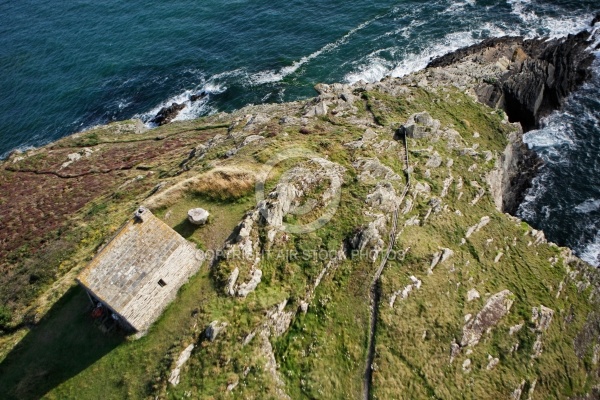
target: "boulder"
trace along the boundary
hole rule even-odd
[[[263,140],[264,138],[263,136],[257,135],[250,135],[245,138],[243,143],[242,146],[245,146],[253,142]]]
[[[210,342],[214,341],[219,334],[219,333],[223,331],[227,325],[228,324],[224,322],[220,322],[217,320],[214,321],[213,320],[205,330],[205,336]]]
[[[480,294],[479,293],[476,289],[472,289],[468,291],[467,296],[467,301],[470,302],[472,301],[480,298]]]
[[[203,225],[207,223],[209,216],[209,212],[202,208],[195,208],[188,211],[188,221],[194,225]]]
[[[206,97],[207,95],[207,94],[203,89],[202,91],[197,93],[190,96],[190,101],[192,101],[192,102],[200,100]]]
[[[419,139],[427,137],[431,137],[437,135],[440,127],[440,123],[438,120],[434,120],[426,111],[412,115],[405,124],[400,127],[398,133],[407,137],[412,138]]]
[[[513,303],[512,299],[513,295],[509,290],[504,290],[492,296],[491,296],[480,312],[472,319],[465,324],[463,328],[463,335],[460,343],[462,347],[476,345],[479,341],[484,333],[496,325],[509,311]]]
[[[150,122],[160,126],[170,123],[172,120],[176,118],[180,111],[185,108],[185,104],[172,103],[169,107],[163,107],[157,114]]]
[[[441,166],[443,161],[440,155],[436,150],[429,158],[427,162],[426,163],[426,167],[431,168],[437,168]]]
[[[178,359],[175,367],[171,372],[170,376],[168,380],[173,386],[177,386],[179,384],[180,380],[181,369],[186,362],[188,361],[195,346],[191,344],[183,350]]]
[[[543,332],[547,330],[551,323],[554,315],[554,310],[551,309],[540,304],[540,307],[532,307],[532,315],[531,322],[535,325],[535,329],[540,332]]]

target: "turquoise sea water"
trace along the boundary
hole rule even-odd
[[[352,0],[306,1],[189,0],[159,1],[24,0],[18,1],[0,0],[0,156],[4,157],[13,149],[40,145],[83,129],[110,121],[138,117],[147,120],[164,105],[173,101],[185,102],[191,94],[204,90],[209,94],[205,99],[187,107],[178,118],[192,118],[223,110],[232,110],[250,103],[289,101],[314,96],[313,85],[319,82],[374,81],[387,75],[400,76],[425,66],[431,58],[491,36],[514,35],[534,36],[538,35],[559,36],[579,31],[589,24],[592,14],[600,8],[596,1],[539,1],[529,0],[489,1],[417,1],[379,0],[368,2]],[[600,253],[587,248],[597,242],[600,248],[600,181],[594,181],[596,172],[577,162],[580,142],[591,143],[590,137],[599,137],[597,104],[587,107],[591,122],[580,126],[580,121],[564,124],[568,118],[559,116],[552,122],[564,125],[567,136],[577,132],[572,145],[558,140],[546,129],[535,134],[548,139],[539,150],[550,152],[560,147],[558,159],[549,157],[544,179],[530,195],[521,213],[540,228],[552,221],[557,237],[577,237],[576,243],[550,238],[590,253],[590,261]],[[586,179],[571,178],[569,190],[582,186],[591,187],[565,204],[551,194],[564,190],[565,180],[552,175],[552,167],[566,159],[573,160],[568,168],[583,169]],[[581,209],[593,211],[572,214],[581,224],[576,233],[569,230],[573,222],[553,219],[552,214],[558,205],[572,209],[587,202],[593,206]],[[600,85],[597,81],[588,87],[582,98],[573,100],[573,108],[597,96]],[[594,148],[584,147],[597,162],[600,144],[595,141]]]

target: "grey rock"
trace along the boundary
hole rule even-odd
[[[228,279],[227,286],[227,293],[232,296],[235,295],[235,285],[239,276],[239,269],[236,267],[232,272]]]
[[[550,325],[552,321],[554,313],[554,310],[551,309],[542,305],[539,307],[532,307],[532,317],[531,322],[535,324],[535,329],[540,332],[546,331]]]
[[[195,346],[192,344],[187,347],[183,351],[180,355],[176,363],[175,368],[171,372],[170,376],[168,380],[173,386],[177,386],[179,384],[180,380],[181,369],[186,362],[188,361]]]
[[[473,346],[477,344],[481,338],[484,332],[493,327],[508,313],[513,303],[512,296],[514,295],[508,290],[504,290],[490,297],[480,312],[472,319],[465,324],[463,328],[463,335],[460,343],[462,347],[469,346]]]
[[[202,225],[206,224],[210,215],[208,211],[202,208],[195,208],[189,210],[187,216],[188,214],[188,221],[193,224],[196,225]]]
[[[430,157],[426,163],[426,167],[431,168],[437,168],[441,166],[443,161],[440,155],[436,150]]]
[[[257,135],[250,135],[245,138],[243,143],[242,146],[245,146],[253,142],[263,140],[264,138],[263,136]]]
[[[420,139],[428,137],[432,137],[437,135],[440,127],[440,123],[438,120],[434,120],[427,112],[422,112],[413,115],[408,119],[406,123],[399,128],[399,133],[411,138]]]
[[[207,340],[211,341],[211,342],[215,340],[220,333],[225,329],[228,324],[224,322],[220,322],[216,320],[210,323],[207,328],[206,328],[204,333]]]
[[[262,270],[256,269],[252,274],[250,281],[246,283],[240,284],[237,291],[237,295],[240,297],[245,297],[256,289],[261,280],[262,274]]]

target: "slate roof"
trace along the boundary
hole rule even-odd
[[[149,327],[160,315],[164,309],[176,296],[178,290],[201,266],[203,259],[203,253],[197,250],[195,245],[186,240],[146,209],[140,207],[135,217],[126,223],[117,234],[98,254],[78,277],[78,282],[88,290],[95,298],[103,303],[138,332],[146,331]]]

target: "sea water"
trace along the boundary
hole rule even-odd
[[[256,1],[240,0],[106,1],[76,0],[0,0],[0,158],[6,157],[13,149],[39,146],[59,138],[99,124],[135,117],[148,121],[162,107],[173,102],[184,102],[187,106],[176,119],[190,119],[220,111],[230,111],[252,103],[282,102],[312,97],[315,83],[375,81],[389,75],[399,77],[426,66],[431,58],[490,37],[511,35],[559,37],[588,27],[593,14],[600,9],[597,1],[545,1],[523,0],[493,1],[429,1],[285,0]],[[549,239],[572,247],[587,261],[600,265],[600,174],[599,79],[593,80],[571,98],[565,110],[548,117],[542,129],[527,134],[526,140],[547,162],[519,210],[519,215],[546,232]],[[189,95],[202,92],[208,93],[201,101],[189,102]],[[594,72],[600,73],[600,63],[594,63]]]

